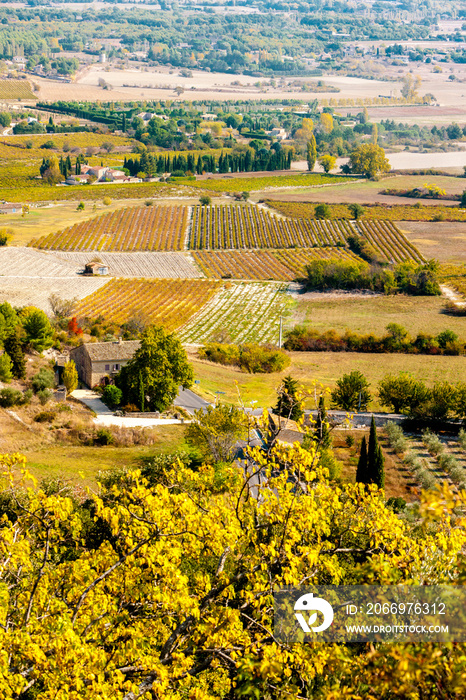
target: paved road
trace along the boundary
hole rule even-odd
[[[99,394],[91,390],[88,389],[84,390],[76,390],[70,395],[74,398],[82,402],[97,414],[94,423],[100,425],[117,425],[123,427],[146,427],[158,425],[179,424],[183,421],[175,419],[135,417],[127,416],[122,417],[113,415],[115,413],[105,405],[100,398]],[[204,409],[210,404],[193,392],[189,390],[184,390],[180,387],[179,393],[173,404],[184,409],[193,416],[195,410]]]
[[[188,389],[183,389],[180,386],[178,395],[174,401],[174,405],[183,408],[191,414],[193,415],[195,410],[205,409],[211,404],[196,394],[192,391]]]

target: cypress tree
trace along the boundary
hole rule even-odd
[[[320,396],[315,430],[314,435],[321,449],[328,449],[331,445],[331,439],[327,417],[327,410],[326,412],[324,397]]]
[[[24,379],[26,375],[26,367],[25,358],[17,328],[13,333],[5,338],[4,345],[5,352],[9,355],[12,363],[12,372],[14,377],[18,379]]]
[[[356,482],[366,484],[368,483],[367,456],[367,452],[366,439],[364,435],[361,443],[361,447],[359,459],[357,467],[356,478]]]
[[[367,462],[368,470],[368,474],[370,478],[368,483],[373,483],[374,481],[376,456],[377,452],[378,444],[375,421],[374,416],[372,416],[369,438],[368,447]]]
[[[289,375],[284,378],[282,386],[278,393],[278,401],[274,411],[278,415],[288,418],[294,421],[298,420],[303,416],[303,411],[301,403],[298,399],[298,382]]]
[[[381,447],[378,445],[375,459],[374,476],[373,483],[375,483],[378,488],[384,488],[385,481],[384,464],[384,459]]]

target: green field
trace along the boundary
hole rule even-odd
[[[36,478],[40,479],[46,476],[61,477],[82,485],[95,487],[98,471],[122,467],[137,467],[139,458],[155,453],[167,453],[188,448],[184,441],[184,427],[180,425],[169,425],[155,427],[157,440],[153,446],[115,447],[110,446],[92,447],[77,445],[54,445],[52,449],[50,445],[23,450],[22,454],[26,456],[28,469]]]
[[[431,384],[437,381],[446,381],[456,382],[464,377],[465,358],[461,357],[385,354],[338,353],[324,352],[303,353],[291,352],[292,364],[283,373],[250,375],[232,367],[226,367],[192,358],[195,370],[195,376],[200,382],[199,389],[208,400],[214,400],[216,391],[225,392],[220,397],[222,401],[234,403],[238,402],[237,386],[246,405],[253,400],[258,401],[254,406],[266,407],[274,405],[276,401],[276,390],[284,376],[290,374],[306,389],[312,390],[315,381],[333,389],[336,382],[343,374],[357,369],[366,376],[371,385],[371,392],[375,398],[377,382],[385,375],[407,371]],[[380,406],[375,399],[369,408],[380,411]],[[312,402],[308,402],[308,406],[312,408]]]

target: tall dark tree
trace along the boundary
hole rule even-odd
[[[26,366],[24,353],[22,347],[19,327],[14,332],[5,338],[4,343],[4,347],[5,351],[9,356],[12,362],[12,372],[14,377],[18,379],[24,379],[26,375]]]
[[[377,449],[375,460],[374,471],[374,475],[373,482],[380,488],[384,488],[385,483],[384,458],[380,444]]]
[[[314,436],[318,443],[319,449],[328,449],[331,445],[331,439],[324,398],[322,395],[319,400],[319,405],[317,414],[316,425],[314,433]]]
[[[368,447],[367,456],[367,483],[377,484],[378,488],[383,488],[385,480],[384,467],[384,460],[383,453],[378,441],[374,416],[372,416]]]
[[[358,463],[357,467],[356,478],[356,482],[366,484],[368,483],[368,471],[367,466],[368,460],[367,449],[367,445],[365,436],[364,435],[361,444],[360,454]]]
[[[372,416],[368,445],[368,472],[371,477],[371,482],[373,476],[375,472],[375,465],[378,443],[375,421],[374,416]]]
[[[277,415],[296,421],[302,417],[303,413],[302,404],[298,396],[298,382],[289,375],[283,379],[283,383],[278,392],[278,399],[277,404],[274,410]]]

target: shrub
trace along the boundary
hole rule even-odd
[[[437,456],[441,454],[444,450],[444,446],[443,444],[436,434],[432,432],[428,429],[423,431],[423,436],[422,440],[428,451],[431,455]]]
[[[402,454],[406,449],[407,442],[402,429],[399,425],[391,421],[390,421],[385,424],[384,428],[388,438],[389,443],[394,450],[396,454]]]
[[[50,423],[54,421],[57,415],[55,411],[49,410],[47,411],[42,411],[38,413],[34,416],[34,421],[36,422],[43,423],[47,422]]]
[[[47,389],[42,389],[37,392],[37,396],[41,404],[41,405],[45,405],[51,398],[52,396],[52,392],[51,392]]]
[[[387,507],[391,508],[394,513],[402,513],[406,506],[406,501],[401,497],[390,497],[386,503]]]
[[[316,219],[327,219],[331,218],[331,210],[330,208],[327,204],[323,203],[319,203],[321,204],[317,204],[315,208],[314,215]]]
[[[459,443],[464,452],[465,450],[466,452],[466,432],[462,427],[459,432],[458,437]]]
[[[34,393],[47,389],[53,388],[55,384],[55,375],[53,370],[44,367],[43,366],[35,376],[32,379],[31,383]]]
[[[5,388],[0,391],[0,407],[6,408],[14,406],[23,403],[23,394],[21,391],[11,388]]]
[[[212,201],[211,199],[212,198],[207,195],[202,195],[199,199],[200,204],[203,206],[210,206]]]
[[[287,354],[273,346],[266,345],[262,346],[253,343],[242,345],[215,343],[207,343],[199,352],[199,357],[221,364],[238,366],[244,371],[252,373],[269,373],[278,372],[288,367],[291,361]]]
[[[345,445],[346,443],[347,447],[351,447],[354,446],[355,442],[354,436],[350,435],[347,435],[345,439]]]
[[[107,385],[104,389],[102,393],[102,401],[110,407],[114,407],[118,406],[121,402],[122,398],[122,390],[114,385]]]
[[[101,428],[96,431],[93,441],[94,445],[102,446],[109,445],[113,444],[114,440],[113,433],[107,428]]]
[[[112,200],[108,197],[104,197],[103,202],[103,203],[105,206],[109,206],[110,205]]]
[[[0,381],[7,383],[9,383],[13,377],[12,368],[12,364],[11,359],[7,353],[3,353],[0,357]]]

